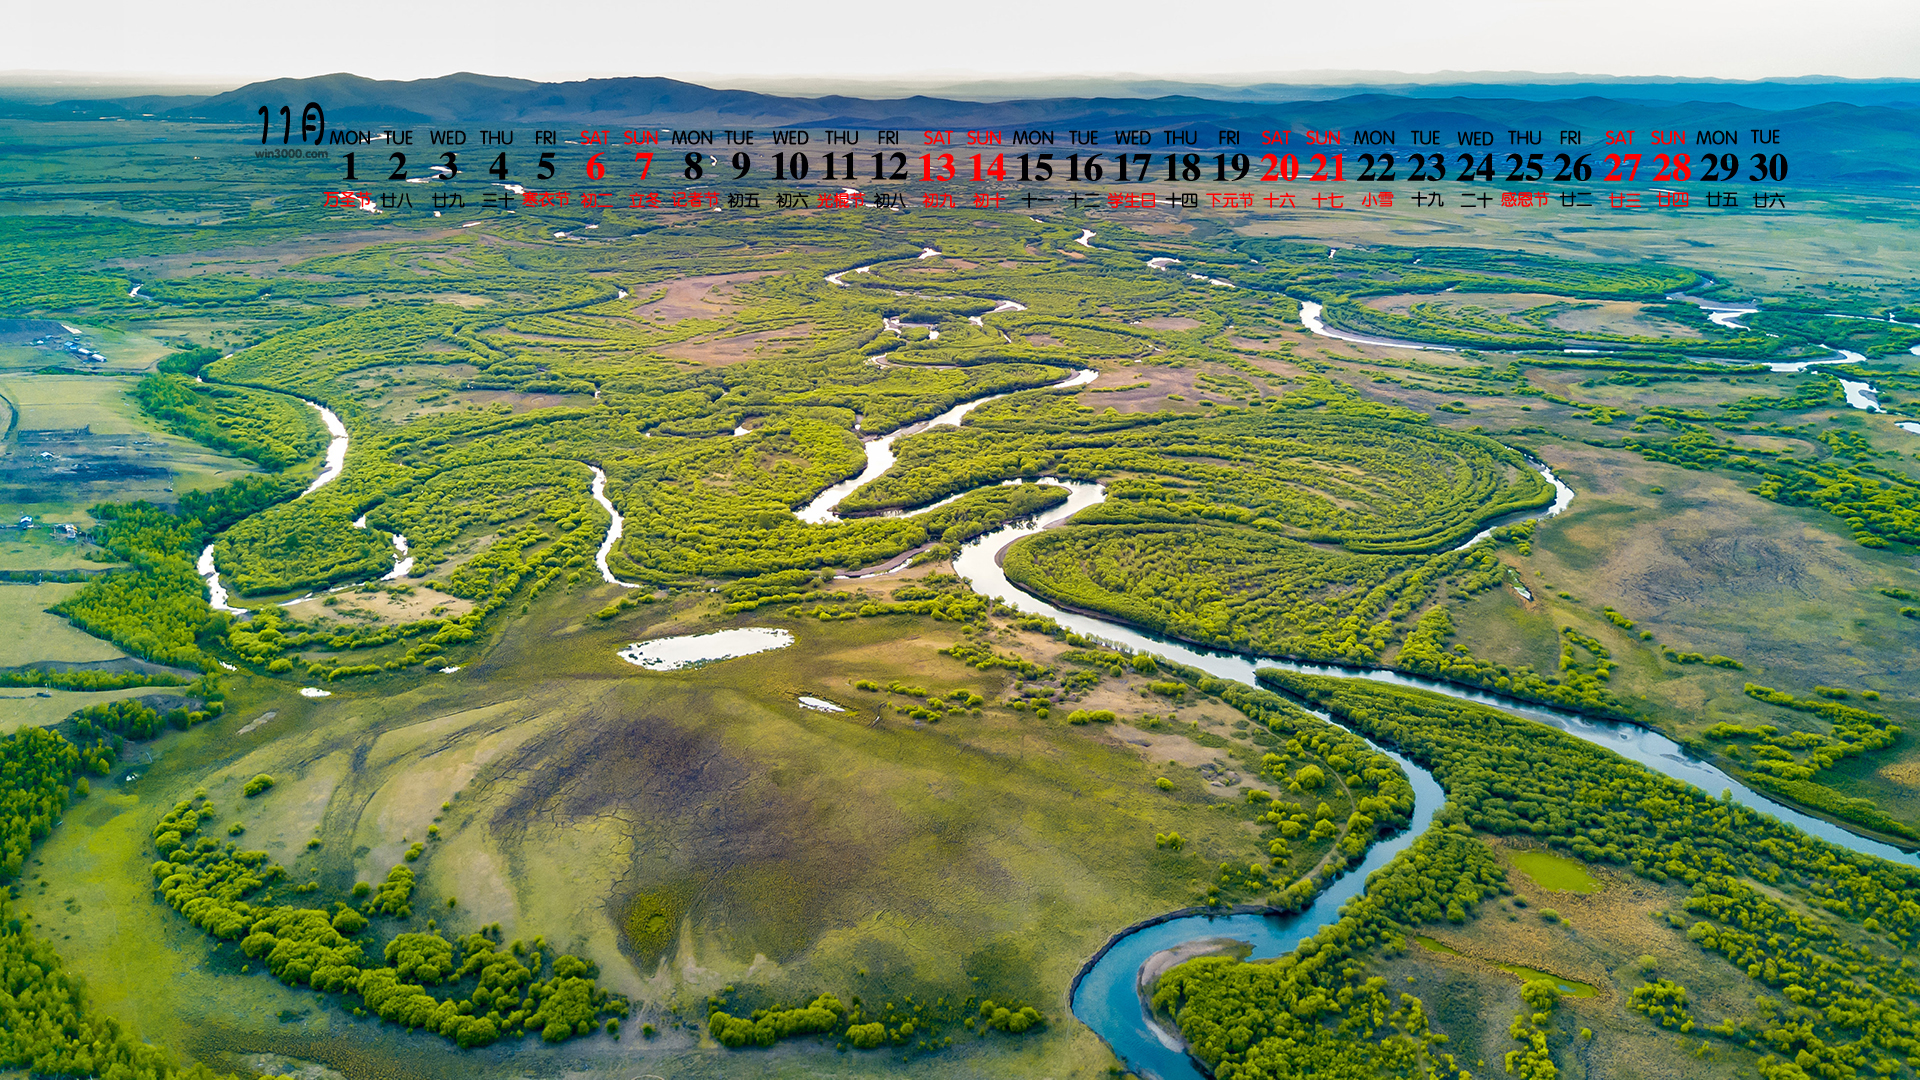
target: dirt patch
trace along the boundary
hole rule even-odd
[[[710,366],[724,366],[759,357],[769,352],[777,353],[804,345],[816,330],[811,323],[802,323],[791,326],[758,332],[685,341],[659,347],[656,351],[661,356],[692,361]]]
[[[370,585],[360,589],[347,590],[299,603],[288,610],[302,619],[321,617],[345,625],[384,625],[411,622],[431,617],[459,618],[472,610],[472,601],[449,595],[421,585],[407,585],[396,588],[380,585]]]
[[[633,308],[635,314],[650,318],[665,318],[670,320],[718,318],[734,312],[740,304],[734,289],[737,285],[771,276],[772,271],[719,275],[707,275],[684,278],[660,285],[640,285],[633,290],[637,296],[647,298]]]
[[[1124,367],[1109,376],[1115,389],[1083,393],[1081,403],[1096,410],[1111,407],[1120,412],[1154,412],[1176,407],[1180,403],[1167,401],[1169,395],[1176,395],[1192,401],[1201,396],[1195,389],[1196,370],[1191,368],[1174,368],[1140,364]]]
[[[1204,325],[1201,321],[1186,317],[1168,316],[1136,320],[1134,324],[1156,330],[1169,331],[1184,331],[1198,328]]]
[[[468,308],[476,307],[494,302],[491,298],[460,292],[439,293],[431,294],[426,298],[436,303],[443,303]]]
[[[1733,434],[1730,440],[1742,447],[1776,453],[1796,451],[1804,447],[1805,443],[1800,440],[1771,436],[1743,434]]]
[[[1909,789],[1920,790],[1920,762],[1905,761],[1890,764],[1878,770],[1878,775],[1890,783]]]
[[[1400,294],[1370,298],[1364,302],[1375,310],[1405,315],[1421,304],[1446,312],[1475,308],[1495,317],[1506,317],[1516,333],[1530,329],[1554,330],[1574,334],[1618,334],[1675,337],[1699,337],[1699,329],[1650,312],[1647,304],[1631,301],[1574,299],[1550,294],[1522,293],[1448,293],[1432,294]]]
[[[1212,748],[1200,745],[1179,730],[1160,729],[1148,730],[1126,724],[1114,724],[1107,733],[1113,741],[1136,751],[1147,764],[1162,767],[1170,762],[1201,772],[1208,780],[1207,793],[1221,799],[1236,800],[1244,798],[1243,791],[1257,789],[1278,796],[1283,791],[1233,759],[1231,747]]]

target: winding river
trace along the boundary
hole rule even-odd
[[[318,413],[330,437],[321,472],[302,493],[301,498],[310,495],[338,478],[343,471],[345,458],[350,442],[350,433],[336,413],[315,402],[300,398],[303,403]],[[205,580],[209,595],[209,604],[214,610],[235,614],[246,614],[249,610],[230,605],[230,593],[222,586],[214,557],[215,543],[209,542],[201,553],[196,564],[196,571]],[[394,580],[411,571],[413,560],[406,557],[407,545],[404,537],[395,533],[392,538],[397,554],[395,570],[381,580]],[[354,527],[366,528],[364,515]],[[197,374],[195,382],[205,382]]]
[[[1071,491],[1067,502],[1027,521],[1004,527],[966,544],[955,560],[955,570],[978,592],[1027,613],[1048,616],[1072,631],[1199,669],[1220,678],[1254,686],[1257,667],[1383,682],[1476,702],[1559,729],[1710,793],[1729,791],[1734,801],[1843,847],[1918,867],[1919,857],[1772,802],[1656,732],[1627,723],[1600,721],[1439,681],[1382,670],[1259,658],[1193,647],[1095,616],[1058,608],[1013,586],[999,566],[1007,547],[1106,499],[1100,485],[1056,481]],[[1155,1024],[1139,994],[1138,972],[1156,953],[1193,941],[1224,938],[1250,943],[1253,959],[1283,956],[1337,917],[1340,906],[1363,890],[1367,877],[1412,843],[1430,824],[1444,797],[1432,774],[1369,739],[1369,745],[1399,763],[1416,792],[1411,825],[1393,838],[1377,843],[1359,865],[1327,888],[1307,910],[1292,916],[1179,914],[1124,930],[1081,969],[1070,998],[1074,1015],[1106,1040],[1131,1070],[1161,1080],[1186,1080],[1203,1076],[1175,1037]],[[1573,492],[1543,468],[1559,494],[1554,506],[1529,516],[1545,518],[1566,508]]]
[[[999,564],[1009,545],[1070,518],[1107,497],[1101,485],[1042,478],[1069,491],[1066,502],[1022,522],[1006,525],[965,545],[954,561],[956,571],[975,591],[1027,613],[1048,616],[1068,629],[1138,652],[1148,653],[1246,685],[1254,685],[1257,667],[1384,682],[1480,703],[1556,728],[1707,792],[1726,791],[1736,802],[1845,848],[1920,867],[1920,858],[1781,805],[1746,787],[1656,732],[1627,723],[1601,721],[1444,682],[1382,670],[1251,657],[1201,648],[1155,636],[1104,618],[1058,608],[1013,586]],[[1371,847],[1361,863],[1324,889],[1306,911],[1288,916],[1173,913],[1118,932],[1078,973],[1071,992],[1071,1011],[1105,1040],[1132,1071],[1161,1080],[1197,1080],[1204,1075],[1178,1037],[1156,1024],[1141,996],[1140,972],[1157,953],[1199,940],[1226,939],[1248,943],[1253,958],[1281,957],[1337,918],[1340,907],[1363,891],[1367,878],[1412,844],[1430,825],[1445,797],[1430,773],[1371,740],[1368,744],[1400,765],[1414,788],[1415,804],[1408,829]],[[894,462],[892,439],[939,424],[958,424],[969,410],[1001,394],[958,405],[927,424],[867,443],[867,466],[859,476],[832,487],[800,512],[801,519],[824,524],[839,520],[831,511],[850,493],[882,476]],[[1360,343],[1445,351],[1444,347],[1361,337],[1328,330],[1320,320],[1320,304],[1302,302],[1302,324],[1317,334]],[[1570,506],[1575,493],[1542,464],[1532,463],[1557,490],[1554,504],[1517,520],[1555,516]],[[1475,535],[1461,549],[1481,541],[1506,518]],[[1092,372],[1083,372],[1060,387],[1091,381]]]
[[[1455,352],[1459,350],[1451,347],[1354,334],[1328,328],[1322,319],[1323,305],[1315,301],[1299,300],[1301,325],[1316,335],[1358,344],[1429,351]]]
[[[341,476],[350,440],[349,433],[341,419],[331,410],[312,401],[303,401],[306,405],[319,413],[323,423],[331,438],[325,457],[323,470],[302,494],[308,496]]]
[[[1736,320],[1749,315],[1759,313],[1760,309],[1729,306],[1682,293],[1668,295],[1665,299],[1691,302],[1707,313],[1710,322],[1729,329],[1748,331],[1752,329]],[[1845,349],[1836,349],[1837,356],[1822,359],[1764,363],[1768,370],[1777,373],[1801,373],[1813,367],[1861,363],[1868,360],[1863,354]],[[1873,412],[1886,412],[1878,403],[1878,391],[1867,382],[1839,378],[1847,405],[1854,409]],[[1881,322],[1878,318],[1829,313],[1825,317],[1854,321]],[[1890,313],[1884,321],[1892,325],[1920,328],[1920,324],[1897,321]],[[1915,355],[1920,355],[1920,345],[1909,350]]]
[[[987,395],[957,404],[924,423],[910,426],[865,443],[866,465],[860,474],[828,488],[795,514],[801,521],[811,524],[837,524],[841,519],[834,511],[845,498],[882,476],[897,460],[892,448],[897,439],[942,426],[958,426],[970,411],[989,402],[1008,396],[1012,391]],[[1090,383],[1098,377],[1098,371],[1083,369],[1048,389],[1065,389]],[[1006,310],[1022,309],[1011,301],[1002,301]]]
[[[1842,847],[1918,867],[1919,857],[1778,804],[1750,789],[1658,733],[1632,724],[1597,720],[1440,681],[1383,670],[1260,658],[1206,649],[1156,636],[1105,618],[1062,609],[1018,589],[1006,577],[999,562],[1006,548],[1105,500],[1106,490],[1098,484],[1043,478],[1037,481],[1066,488],[1068,500],[1050,510],[991,532],[964,545],[954,561],[955,570],[975,591],[1027,613],[1048,616],[1068,629],[1137,652],[1144,652],[1246,685],[1254,685],[1257,667],[1384,682],[1480,703],[1561,730],[1707,792],[1725,791],[1737,802]],[[1433,776],[1401,756],[1370,742],[1374,749],[1397,762],[1411,781],[1416,800],[1409,828],[1373,846],[1359,865],[1328,886],[1304,912],[1289,916],[1173,913],[1118,932],[1077,974],[1070,997],[1073,1014],[1103,1038],[1131,1070],[1161,1080],[1196,1080],[1204,1075],[1175,1035],[1156,1025],[1141,997],[1140,972],[1156,954],[1183,944],[1221,938],[1249,943],[1253,959],[1282,956],[1338,917],[1339,907],[1363,891],[1368,876],[1409,846],[1427,829],[1445,798]],[[894,464],[893,439],[938,425],[957,425],[971,409],[1003,395],[995,394],[957,405],[927,423],[867,442],[867,466],[857,477],[833,486],[798,513],[802,520],[825,524],[839,520],[832,510],[849,494],[882,476]],[[1574,492],[1541,463],[1532,463],[1557,491],[1552,506],[1506,519],[1476,534],[1461,549],[1481,541],[1498,525],[1558,515],[1573,503]],[[1065,388],[1090,382],[1096,373],[1086,370],[1055,386]]]
[[[608,563],[609,555],[622,536],[624,528],[624,519],[605,494],[607,479],[605,472],[597,466],[588,465],[594,476],[591,488],[591,497],[610,514],[611,521],[608,531],[596,555],[596,565],[606,583],[626,588],[639,588],[637,584],[623,581],[613,574]]]
[[[1315,335],[1351,343],[1405,349],[1454,352],[1459,350],[1450,347],[1355,334],[1327,327],[1323,318],[1323,307],[1319,302],[1299,300],[1301,325]],[[1862,363],[1867,359],[1863,354],[1839,348],[1837,356],[1827,358],[1763,363],[1769,371],[1777,373],[1802,373],[1813,367]],[[1751,329],[1737,322],[1738,318],[1757,313],[1759,309],[1726,307],[1683,294],[1674,294],[1667,298],[1690,301],[1706,311],[1711,322],[1730,329],[1745,330]],[[1873,412],[1885,412],[1878,403],[1878,391],[1868,383],[1840,378],[1846,403],[1854,409]],[[1167,258],[1149,259],[1149,266],[1158,270],[1180,260]],[[1602,350],[1566,349],[1568,353],[1598,354]],[[1831,318],[1881,321],[1837,314]],[[1899,325],[1915,326],[1888,318],[1888,322]],[[1920,356],[1920,345],[1910,351]],[[1199,279],[1205,275],[1188,275]]]
[[[1149,634],[1105,618],[1061,609],[1013,586],[999,566],[1005,549],[1106,499],[1101,485],[1041,478],[1069,490],[1066,502],[1024,521],[1005,526],[964,545],[953,566],[975,591],[1028,613],[1047,616],[1070,630],[1253,686],[1257,667],[1384,682],[1471,701],[1556,728],[1707,792],[1727,792],[1735,802],[1846,849],[1920,867],[1920,857],[1782,805],[1746,787],[1659,733],[1628,723],[1602,721],[1453,684],[1390,671],[1252,657],[1201,648]],[[1157,953],[1185,943],[1223,938],[1248,942],[1256,959],[1284,955],[1337,917],[1340,906],[1363,890],[1367,877],[1412,843],[1429,826],[1444,797],[1431,775],[1402,757],[1369,742],[1404,768],[1416,793],[1411,827],[1371,848],[1361,863],[1327,888],[1307,910],[1293,916],[1173,914],[1121,931],[1078,973],[1072,992],[1072,1009],[1135,1071],[1165,1080],[1203,1076],[1176,1037],[1157,1026],[1147,1012],[1137,984],[1142,966]],[[825,492],[802,512],[804,520],[834,521],[831,511],[846,495],[883,475],[894,461],[890,438],[868,442],[868,467],[857,477]],[[1440,351],[1447,347],[1345,334],[1325,327],[1319,303],[1301,301],[1301,324],[1317,335],[1365,344]],[[1557,490],[1552,506],[1495,522],[1455,550],[1471,547],[1500,525],[1555,516],[1572,504],[1574,492],[1541,463],[1531,462]],[[1784,362],[1771,368],[1793,372],[1826,363],[1858,363],[1860,355],[1844,352],[1832,360]],[[1845,385],[1849,405],[1874,408],[1871,386]],[[985,399],[955,407],[925,426],[958,421]],[[1060,386],[1091,380],[1092,372],[1084,372]],[[1749,312],[1726,312],[1729,321]]]

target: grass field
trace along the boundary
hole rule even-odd
[[[0,688],[0,734],[7,734],[27,726],[49,726],[90,705],[133,697],[145,697],[178,693],[170,688],[136,687],[107,691],[83,691],[43,690],[32,688]]]
[[[86,509],[98,503],[142,500],[171,505],[178,492],[213,489],[254,471],[250,464],[162,431],[140,413],[128,394],[135,380],[119,377],[15,374],[0,376],[0,391],[18,418],[0,453],[0,501],[10,513],[85,526],[93,524]]]
[[[783,998],[828,991],[877,997],[995,994],[1034,1002],[1053,1022],[1047,1032],[1003,1049],[955,1051],[924,1066],[934,1076],[982,1051],[1058,1068],[1097,1052],[1065,1014],[1068,977],[1114,928],[1190,901],[1221,860],[1255,852],[1241,817],[1209,809],[1240,792],[1211,788],[1194,768],[1146,756],[1110,733],[995,707],[928,725],[875,711],[861,678],[1003,697],[1011,680],[937,654],[957,637],[950,625],[912,617],[797,626],[795,647],[676,673],[644,673],[613,656],[627,642],[710,622],[701,604],[604,622],[580,619],[585,596],[543,603],[504,633],[483,664],[424,681],[335,683],[332,698],[305,700],[268,681],[240,682],[225,717],[183,737],[136,783],[87,805],[89,830],[61,830],[40,856],[51,880],[139,881],[147,816],[194,787],[206,786],[223,822],[244,824],[246,842],[333,891],[383,876],[413,841],[427,841],[416,904],[454,928],[500,921],[510,937],[540,935],[601,964],[604,981],[655,1014],[697,1017],[702,996],[748,980]],[[234,1013],[204,1030],[207,943],[182,936],[167,911],[132,904],[139,930],[35,900],[32,912],[89,974],[102,1004],[140,1013],[143,1033],[182,1035],[206,1052],[260,1049],[288,1034],[314,1040],[300,1054],[332,1062],[355,1027],[342,1013],[318,1008],[291,1033],[275,1018],[288,994],[275,984],[243,980]],[[156,934],[173,947],[137,961],[111,955],[123,933]],[[142,986],[164,977],[183,987],[170,1013],[142,1005]],[[260,771],[280,779],[269,795],[243,800],[238,785]],[[800,709],[803,693],[849,705],[846,715]],[[1157,850],[1153,836],[1171,830],[1189,838],[1184,853]],[[1131,692],[1135,714],[1167,709]],[[1170,794],[1153,786],[1160,775],[1179,781]]]
[[[1684,1040],[1626,1007],[1629,993],[1649,977],[1665,977],[1686,986],[1701,1024],[1745,1011],[1751,1002],[1740,994],[1747,977],[1714,957],[1706,957],[1660,919],[1664,912],[1679,909],[1686,889],[1665,887],[1604,867],[1571,863],[1567,867],[1589,878],[1589,890],[1538,892],[1516,877],[1514,895],[1486,905],[1464,925],[1431,926],[1420,945],[1374,967],[1390,984],[1425,998],[1438,1026],[1452,1037],[1454,1054],[1477,1075],[1501,1075],[1501,1057],[1516,1046],[1507,1025],[1526,1009],[1518,992],[1522,980],[1545,977],[1564,986],[1549,1038],[1562,1076],[1648,1079],[1676,1075],[1719,1077],[1752,1075],[1753,1056],[1745,1052],[1728,1053],[1724,1041],[1705,1059],[1692,1056],[1700,1040]],[[1489,840],[1530,877],[1532,855],[1562,863],[1567,860]],[[1644,973],[1641,956],[1652,958],[1651,976]],[[1583,1027],[1596,1033],[1590,1040],[1578,1035]],[[1555,910],[1557,919],[1542,917],[1543,908]]]
[[[1544,852],[1530,851],[1510,851],[1509,860],[1542,888],[1565,892],[1588,893],[1595,891],[1597,886],[1582,864],[1574,860]]]
[[[111,559],[93,545],[54,537],[46,530],[37,528],[29,530],[9,529],[0,530],[0,570],[100,570],[111,563],[92,560],[86,557],[88,552],[94,552]]]
[[[0,584],[0,625],[19,628],[21,633],[8,635],[0,644],[0,668],[23,666],[37,662],[77,663],[115,659],[126,655],[117,648],[74,627],[64,618],[46,611],[81,589],[80,583],[43,583],[39,584]]]

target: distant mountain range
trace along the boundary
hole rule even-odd
[[[1239,129],[1256,143],[1259,131],[1386,129],[1402,133],[1396,151],[1411,152],[1409,131],[1440,130],[1443,147],[1451,148],[1460,130],[1493,131],[1492,151],[1548,151],[1559,129],[1580,129],[1590,144],[1611,130],[1640,132],[1633,149],[1649,152],[1649,131],[1684,132],[1691,150],[1699,130],[1737,131],[1742,155],[1761,149],[1790,155],[1793,186],[1920,183],[1920,82],[1909,80],[1777,80],[1762,82],[1628,80],[1305,87],[1290,85],[1211,87],[1140,80],[1132,88],[1188,91],[1150,96],[1038,96],[983,101],[920,95],[896,98],[791,95],[709,87],[657,76],[553,83],[462,73],[415,81],[379,81],[348,74],[259,82],[207,97],[151,95],[49,102],[0,98],[0,115],[43,120],[114,116],[257,123],[259,107],[321,102],[331,127],[470,126],[589,128],[812,128],[988,130],[1041,129],[1060,131],[1095,129],[1105,134],[1117,128],[1177,129],[1195,129],[1210,146],[1215,128]],[[1508,128],[1548,132],[1541,146],[1508,146]],[[1750,133],[1754,129],[1781,132],[1780,144],[1755,148]]]

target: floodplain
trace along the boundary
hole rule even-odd
[[[1294,911],[1416,817],[1408,767],[1430,774],[1445,794],[1431,827],[1303,951],[1277,962],[1206,956],[1174,967],[1145,993],[1201,1061],[1222,1075],[1368,1074],[1809,1076],[1856,1066],[1904,1076],[1920,995],[1898,958],[1920,938],[1911,864],[1849,852],[1540,725],[1457,701],[1468,692],[1652,728],[1766,798],[1907,852],[1919,846],[1920,436],[1920,368],[1904,321],[1920,321],[1911,226],[1865,196],[1819,195],[1757,243],[1731,216],[1573,228],[1564,219],[1146,212],[716,214],[533,210],[463,228],[278,202],[222,158],[229,180],[191,228],[135,196],[0,217],[21,273],[0,291],[0,316],[87,328],[109,364],[7,341],[5,491],[33,526],[0,542],[0,620],[21,628],[0,657],[0,728],[42,787],[8,808],[9,958],[42,948],[87,981],[85,1013],[221,1072],[316,1066],[350,1077],[629,1070],[685,1075],[1113,1075],[1113,1041],[1074,1015],[1074,978],[1116,932],[1179,909]],[[986,599],[953,572],[957,554],[1097,484],[1099,501],[998,553],[1009,581],[1033,599],[1198,648],[1431,679],[1455,698],[1306,674],[1238,686]],[[742,627],[779,628],[792,646],[667,672],[621,659],[635,642]],[[808,520],[799,515],[897,433],[894,464]],[[1761,308],[1767,331],[1722,325],[1686,296]],[[1312,332],[1306,303],[1335,331],[1444,346],[1415,351]],[[71,185],[83,163],[45,153],[30,182]],[[342,467],[329,476],[323,405],[349,432]],[[46,725],[74,749],[62,758],[15,732]],[[6,1065],[61,1060],[57,1039]]]

